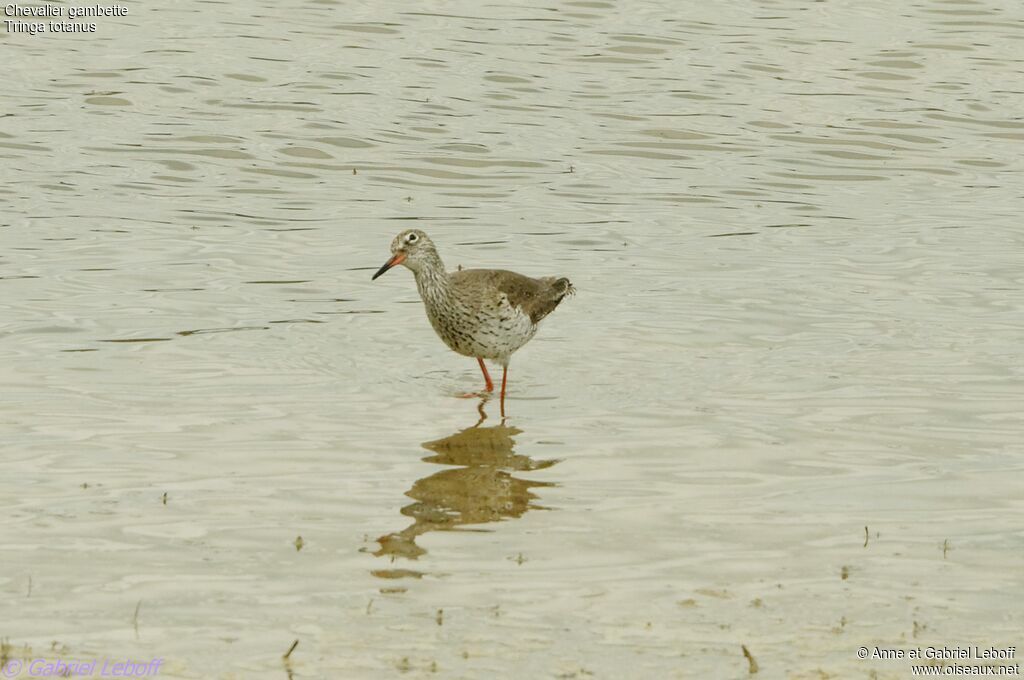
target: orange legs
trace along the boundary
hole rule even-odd
[[[507,376],[507,364],[503,368],[503,373],[501,390],[500,399],[500,407],[501,417],[504,418],[505,414],[504,403],[506,390]]]
[[[485,390],[488,392],[492,392],[494,388],[493,383],[482,358],[478,358],[478,362],[484,376],[486,384]]]
[[[504,405],[507,383],[507,364],[503,368],[500,398],[500,403],[501,417],[505,418],[505,410]],[[489,393],[494,391],[494,385],[485,365],[483,359],[478,357],[478,362],[486,382],[485,392]],[[478,395],[467,394],[462,396],[468,397],[473,396],[486,396],[482,394]]]

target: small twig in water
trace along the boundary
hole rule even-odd
[[[141,600],[139,600],[133,614],[133,626],[135,634],[136,639],[140,638],[139,637],[138,624],[138,618],[141,605]]]
[[[293,652],[299,644],[299,640],[297,638],[292,644],[288,650],[283,656],[283,659],[288,660]]]
[[[749,664],[748,673],[752,675],[758,673],[759,669],[758,665],[752,655],[748,649],[745,645],[741,645],[742,651]]]

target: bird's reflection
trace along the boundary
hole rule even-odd
[[[451,466],[416,481],[406,494],[415,501],[402,508],[401,513],[414,521],[403,530],[378,537],[379,549],[372,553],[377,556],[389,556],[393,562],[398,558],[416,559],[427,552],[416,543],[416,537],[431,531],[457,530],[464,525],[482,524],[520,516],[532,509],[543,509],[532,490],[555,485],[549,482],[532,481],[518,477],[516,473],[548,468],[558,460],[536,460],[514,452],[514,437],[522,433],[520,429],[506,425],[504,419],[498,425],[483,427],[486,417],[483,399],[477,408],[481,418],[474,425],[442,439],[425,442],[421,445],[433,453],[421,460],[432,464]],[[403,569],[374,570],[374,575],[384,578],[417,577],[419,572]]]

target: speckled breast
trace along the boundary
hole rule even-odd
[[[495,304],[472,308],[457,303],[440,306],[427,306],[427,315],[435,331],[452,350],[463,355],[498,360],[504,360],[532,338],[537,329],[526,314],[515,308],[503,297]]]

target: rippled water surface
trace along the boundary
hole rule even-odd
[[[1024,8],[995,0],[682,2],[235,2],[131,3],[128,16],[99,18],[96,34],[0,34],[5,80],[0,116],[0,428],[4,443],[0,492],[0,631],[4,658],[165,658],[161,678],[377,678],[382,677],[743,678],[908,678],[910,662],[857,660],[858,646],[1021,645],[1024,538],[1021,171],[1024,134]],[[447,264],[569,276],[577,289],[512,361],[506,421],[493,401],[455,398],[482,383],[475,362],[447,351],[426,322],[410,272],[400,268],[371,283],[395,233],[415,225],[431,234]]]

